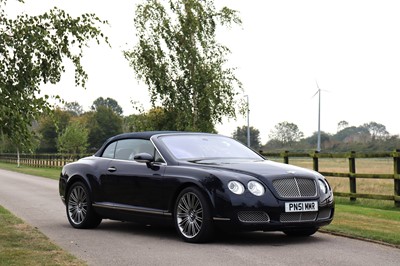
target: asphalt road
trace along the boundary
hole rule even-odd
[[[95,230],[81,230],[73,229],[68,223],[65,212],[65,208],[58,195],[58,181],[7,171],[0,169],[0,204],[45,234],[54,242],[69,252],[93,265],[242,265],[380,265],[400,265],[400,249],[367,242],[319,233],[311,237],[297,239],[289,238],[281,233],[271,233],[255,232],[218,236],[214,243],[202,244],[190,244],[182,242],[178,237],[173,228],[148,227],[135,224],[106,220]]]

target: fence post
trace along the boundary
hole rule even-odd
[[[285,151],[283,156],[284,158],[284,162],[285,164],[289,164],[289,156],[288,155],[289,151]]]
[[[399,200],[400,194],[400,160],[399,155],[400,149],[397,149],[393,155],[394,163],[394,203],[396,207],[400,207],[400,198]]]
[[[355,155],[355,151],[351,151],[349,158],[349,175],[350,189],[350,193],[356,193],[356,176],[355,178],[356,170]],[[356,201],[356,198],[354,197],[350,197],[350,201]]]
[[[315,151],[313,155],[313,170],[317,172],[319,171],[319,162],[318,155],[319,151]]]

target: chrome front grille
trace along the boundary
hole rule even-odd
[[[282,213],[280,216],[280,222],[306,222],[315,221],[317,217],[318,213],[319,212],[301,212],[299,213]]]
[[[272,182],[274,188],[280,197],[285,198],[294,198],[311,197],[315,197],[317,194],[317,189],[315,181],[312,179],[303,178],[299,178],[293,177],[294,178],[277,179]]]
[[[270,218],[268,214],[262,211],[240,211],[242,212],[238,212],[238,218],[241,222],[250,223],[265,223],[270,222]]]

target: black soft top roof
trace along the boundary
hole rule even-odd
[[[105,141],[101,148],[94,154],[95,156],[99,157],[102,153],[104,149],[108,144],[109,143],[117,140],[133,138],[140,139],[144,139],[148,140],[154,135],[160,134],[175,133],[185,133],[181,131],[145,131],[143,132],[133,132],[120,134],[112,137]]]

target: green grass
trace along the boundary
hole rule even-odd
[[[2,207],[0,205],[0,265],[81,265],[85,265],[85,262],[77,259],[51,242],[48,238],[36,229],[31,227]]]
[[[3,169],[17,172],[27,174],[44,177],[57,180],[59,179],[61,170],[60,168],[43,168],[31,167],[22,165],[19,167],[15,164],[6,163],[0,162],[0,168]]]
[[[332,223],[323,229],[326,231],[359,238],[363,238],[391,244],[400,247],[400,210],[393,207],[393,209],[381,209],[367,206],[363,206],[359,204],[336,204],[335,217]]]

